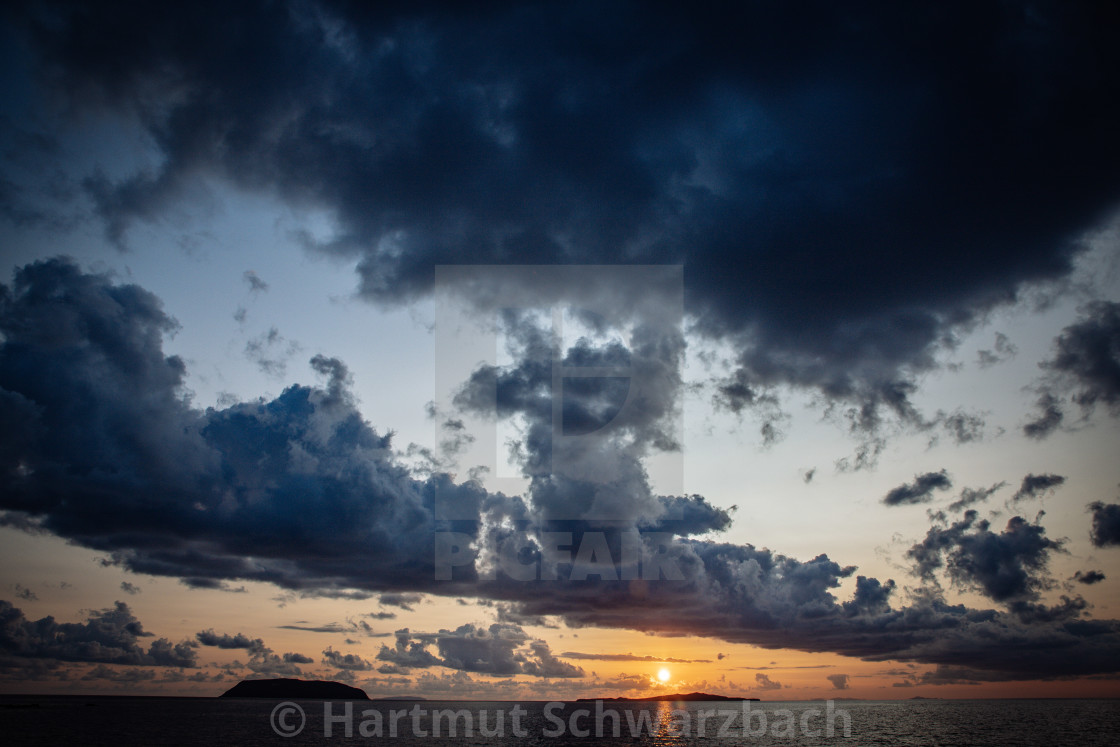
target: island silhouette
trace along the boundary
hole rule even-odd
[[[300,699],[307,700],[370,700],[369,696],[361,689],[333,681],[313,681],[285,678],[244,680],[223,693],[218,697],[227,698]],[[614,697],[580,698],[575,702],[650,702],[667,701],[671,702],[690,701],[759,701],[759,698],[736,697],[696,692],[689,693],[667,694],[644,697]],[[421,698],[402,698],[393,698],[393,700],[424,700]]]
[[[264,679],[243,680],[219,696],[225,698],[251,698],[325,700],[369,700],[369,696],[361,689],[333,681],[313,681],[284,678]]]

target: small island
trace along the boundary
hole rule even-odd
[[[368,695],[361,689],[333,681],[310,681],[295,679],[278,678],[269,679],[243,680],[219,696],[223,698],[254,698],[320,700],[369,700]]]
[[[732,697],[696,692],[684,694],[659,695],[640,698],[624,697],[600,698],[579,698],[576,702],[592,702],[596,701],[611,702],[651,702],[668,701],[672,702],[683,701],[734,701],[739,702],[744,701],[759,702],[760,698]]]

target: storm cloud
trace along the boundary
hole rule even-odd
[[[681,578],[645,584],[607,578],[526,583],[501,572],[485,576],[487,554],[516,524],[526,529],[528,554],[545,570],[540,532],[566,526],[576,543],[599,523],[581,519],[576,486],[535,475],[525,496],[504,496],[438,472],[419,479],[393,457],[390,436],[380,434],[356,411],[344,363],[322,355],[311,360],[322,386],[291,385],[276,398],[199,411],[183,395],[184,363],[162,352],[162,335],[175,326],[155,295],[101,275],[84,273],[69,261],[53,260],[26,266],[0,294],[0,395],[15,438],[3,439],[0,499],[6,525],[28,531],[46,531],[106,554],[108,561],[140,573],[214,581],[258,580],[303,593],[361,599],[379,593],[384,604],[416,601],[405,595],[430,593],[501,601],[520,619],[561,618],[569,624],[633,629],[663,635],[698,635],[767,647],[832,652],[878,660],[897,659],[970,666],[998,679],[1110,672],[1120,669],[1120,631],[1115,621],[1080,619],[1078,599],[1047,609],[1040,603],[1046,560],[1063,546],[1017,516],[1000,535],[968,513],[963,524],[936,528],[911,552],[926,582],[944,572],[950,580],[1009,604],[1006,612],[947,604],[932,591],[892,606],[896,583],[863,576],[823,554],[804,561],[747,544],[720,543],[709,536],[729,525],[729,515],[698,496],[656,496],[640,471],[625,472],[627,530],[660,531],[654,550]],[[401,632],[376,655],[380,672],[442,666],[482,674],[577,678],[583,673],[509,622],[426,633]],[[442,529],[460,533],[477,552],[448,582],[435,580],[433,536]],[[538,405],[524,357],[492,377],[517,383],[504,401],[530,415]],[[636,412],[617,446],[652,448],[664,408]],[[193,646],[164,644],[125,654],[139,662],[187,661]],[[249,669],[277,676],[298,672],[297,661],[270,652],[250,659]],[[435,519],[436,490],[475,517],[473,521]],[[206,630],[199,641],[253,646],[255,639]],[[838,600],[836,589],[855,576],[856,590],[851,600]],[[611,347],[587,343],[576,349],[591,360]],[[613,555],[624,532],[602,532]],[[525,341],[536,340],[533,325],[517,324]]]
[[[116,602],[113,607],[89,612],[85,623],[60,623],[50,616],[37,620],[28,620],[22,611],[5,600],[0,600],[0,651],[6,656],[22,659],[50,659],[72,662],[91,662],[137,666],[195,667],[197,658],[196,644],[190,640],[174,644],[164,637],[154,640],[145,650],[139,640],[150,636],[125,602]]]
[[[1078,405],[1084,414],[1091,413],[1098,404],[1103,404],[1114,414],[1120,413],[1120,303],[1097,301],[1082,309],[1081,319],[1066,327],[1054,341],[1054,356],[1040,364],[1046,372],[1038,402],[1039,414],[1023,428],[1028,437],[1042,438],[1054,431],[1065,417],[1064,399]]]
[[[302,670],[296,665],[302,663],[313,663],[312,659],[297,653],[287,653],[279,656],[259,638],[252,639],[240,633],[235,635],[217,634],[212,628],[195,634],[200,645],[216,647],[220,649],[245,649],[251,657],[245,665],[256,674],[264,676],[288,676],[302,674]],[[242,667],[239,661],[235,666]]]
[[[965,588],[977,590],[997,602],[1037,599],[1041,591],[1054,585],[1045,574],[1050,554],[1063,551],[1064,541],[1047,538],[1043,527],[1036,523],[1032,524],[1017,516],[1010,519],[1001,533],[992,532],[988,521],[979,519],[976,511],[969,509],[961,520],[946,526],[933,526],[923,541],[913,546],[906,555],[914,562],[914,573],[929,580],[936,569],[945,568],[951,581]]]
[[[130,172],[73,174],[74,189],[92,204],[111,241],[127,246],[137,221],[155,221],[210,180],[330,213],[335,229],[326,237],[301,236],[309,250],[355,260],[359,292],[379,305],[407,302],[430,292],[434,266],[470,258],[478,264],[686,264],[687,306],[699,332],[731,343],[735,368],[722,389],[730,407],[772,406],[775,386],[821,395],[861,440],[889,420],[920,429],[927,421],[911,402],[918,375],[936,367],[935,356],[988,310],[1017,298],[1025,284],[1066,278],[1083,233],[1099,224],[1120,199],[1120,86],[1110,10],[1098,3],[1004,4],[947,3],[894,9],[815,2],[794,9],[744,4],[719,8],[628,3],[492,4],[469,14],[452,3],[381,4],[375,9],[326,1],[300,3],[194,3],[170,9],[132,1],[94,8],[66,2],[17,4],[10,16],[36,67],[76,116],[105,113],[126,118],[154,145],[152,164]],[[1075,372],[1079,403],[1114,402],[1116,360],[1089,344],[1115,328],[1115,310],[1099,307],[1092,326],[1068,332],[1054,370]],[[41,209],[16,189],[2,201],[10,221],[44,220]],[[1012,350],[998,339],[987,361]],[[50,145],[57,132],[25,133]]]
[[[411,634],[407,628],[398,631],[395,649],[384,645],[376,658],[398,667],[400,671],[418,667],[442,666],[462,671],[495,675],[523,674],[540,677],[578,678],[585,676],[583,669],[559,660],[543,640],[531,640],[519,626],[496,622],[488,627],[476,626],[469,623],[452,630],[441,630],[435,634]],[[426,648],[434,643],[439,653],[438,657],[430,653]]]
[[[1092,543],[1098,547],[1120,546],[1120,504],[1106,504],[1102,502],[1094,502],[1089,507],[1092,514],[1091,537]]]
[[[329,647],[322,652],[323,659],[323,663],[340,670],[357,671],[365,671],[373,669],[373,664],[363,659],[359,656],[355,654],[344,654]]]

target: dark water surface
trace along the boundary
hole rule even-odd
[[[969,700],[724,703],[600,703],[519,702],[303,701],[282,703],[269,700],[43,696],[0,696],[0,743],[7,745],[260,745],[385,744],[416,745],[443,742],[465,745],[560,745],[599,742],[633,745],[942,745],[1058,745],[1111,747],[1120,744],[1120,700]]]

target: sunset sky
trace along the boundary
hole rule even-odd
[[[8,3],[0,19],[0,693],[219,694],[246,677],[344,680],[375,696],[543,700],[695,691],[780,699],[1120,695],[1120,59],[1118,12],[1102,3],[540,3],[356,3],[303,0],[253,3]]]

